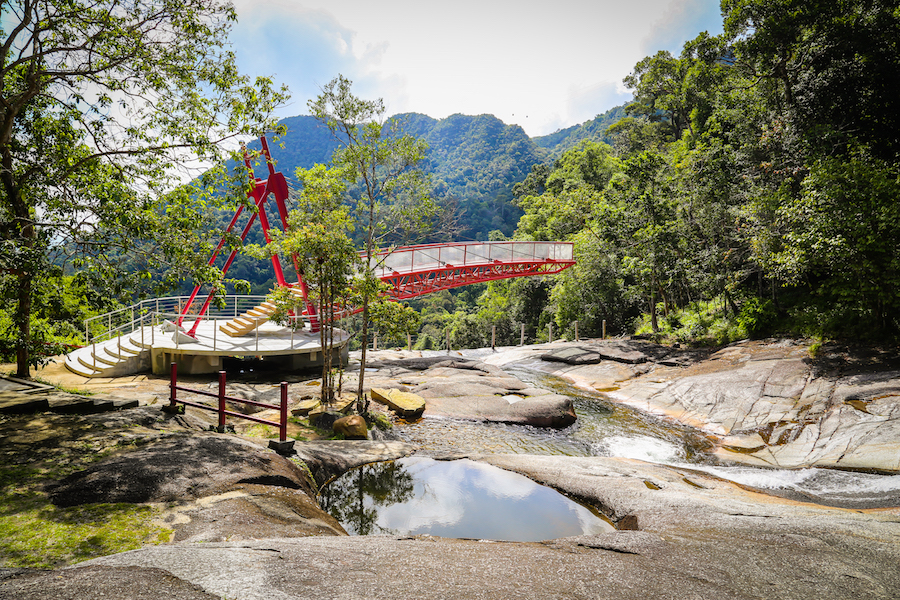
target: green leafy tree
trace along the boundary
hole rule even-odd
[[[147,257],[131,275],[147,274],[152,268],[175,267],[179,273],[200,265],[197,234],[198,214],[212,196],[202,191],[203,184],[212,184],[214,174],[189,189],[181,187],[179,167],[220,162],[225,153],[222,143],[232,136],[250,133],[267,124],[270,109],[286,97],[266,80],[251,81],[237,72],[233,54],[226,49],[229,30],[237,15],[230,4],[213,0],[100,0],[92,1],[24,0],[3,4],[0,49],[0,266],[13,310],[12,329],[3,333],[15,349],[18,376],[28,376],[37,345],[31,330],[35,289],[49,272],[54,253],[91,260],[111,274],[109,256],[120,264],[127,253],[141,251]]]
[[[344,173],[350,186],[349,200],[353,204],[354,214],[362,240],[364,257],[363,280],[358,287],[362,311],[362,353],[358,392],[358,409],[364,411],[364,379],[370,319],[370,305],[378,298],[379,286],[373,272],[379,261],[377,252],[387,243],[413,240],[435,216],[435,206],[427,193],[427,181],[420,167],[427,147],[423,141],[403,133],[398,120],[383,121],[385,108],[382,100],[366,100],[356,97],[351,90],[352,83],[341,75],[324,86],[321,94],[309,104],[312,115],[326,124],[338,142],[339,147],[332,156],[332,163]]]
[[[349,308],[347,301],[360,264],[360,259],[350,235],[352,228],[348,207],[342,204],[345,182],[344,173],[317,164],[312,169],[297,169],[296,176],[302,187],[296,199],[297,208],[291,211],[288,230],[284,233],[273,230],[273,241],[264,248],[254,247],[247,249],[256,256],[277,254],[294,255],[316,307],[323,358],[321,385],[322,403],[330,404],[334,401],[336,389],[334,362],[336,323]],[[274,322],[298,325],[303,321],[291,320],[291,313],[298,315],[301,309],[297,298],[289,289],[278,287],[273,295],[277,309],[271,317]]]

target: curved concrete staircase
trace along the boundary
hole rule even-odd
[[[137,331],[78,349],[66,355],[65,362],[67,369],[78,375],[92,378],[122,376],[150,369],[150,346],[149,341],[142,341],[140,328]]]

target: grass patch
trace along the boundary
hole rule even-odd
[[[86,389],[56,384],[36,375],[32,375],[32,379],[37,382],[42,384],[51,386],[60,391],[66,393],[83,396],[91,396],[95,394],[95,392]]]
[[[0,467],[0,563],[6,567],[52,568],[80,562],[101,556],[138,548],[148,543],[155,544],[168,540],[170,531],[152,523],[155,510],[147,505],[121,504],[93,504],[67,508],[60,508],[53,505],[43,490],[48,473],[33,466]]]

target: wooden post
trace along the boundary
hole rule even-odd
[[[377,332],[373,332],[373,351],[377,351],[378,349],[378,343]]]
[[[606,335],[606,319],[602,320],[602,339],[605,339]]]
[[[491,348],[495,350],[496,340],[496,325],[492,325],[492,333]]]
[[[446,335],[446,339],[447,351],[449,355],[451,349],[450,344],[450,330],[448,327],[445,331]]]
[[[525,340],[525,325],[523,322],[521,325],[520,344],[520,346],[524,346]]]
[[[549,342],[552,343],[553,341],[553,324],[551,321],[549,324],[548,322],[549,338]]]
[[[579,320],[575,320],[574,323],[575,341],[578,342],[579,340],[578,321]]]
[[[407,333],[407,342],[408,350],[411,351],[411,334]]]

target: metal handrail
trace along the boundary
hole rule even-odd
[[[85,343],[89,345],[130,334],[153,322],[151,315],[170,314],[176,317],[183,313],[185,305],[190,296],[172,296],[159,298],[146,299],[129,306],[84,319]],[[204,318],[234,318],[246,310],[259,305],[266,301],[266,295],[227,295],[225,299],[225,307],[210,306],[208,313]],[[97,323],[102,323],[99,331],[92,334],[92,328],[97,329]],[[189,312],[195,303],[199,307],[202,303],[196,300],[188,308]],[[189,313],[185,317],[189,319],[194,316]]]

